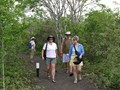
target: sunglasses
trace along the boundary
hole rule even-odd
[[[49,40],[53,40],[51,37]]]
[[[75,39],[73,39],[73,41],[78,41]]]
[[[70,36],[72,35],[66,34],[66,36]]]

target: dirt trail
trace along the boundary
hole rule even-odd
[[[62,67],[57,65],[56,79],[56,83],[53,83],[51,78],[49,79],[47,78],[45,70],[46,70],[45,63],[46,62],[43,62],[39,56],[35,56],[34,59],[34,63],[28,63],[32,65],[31,66],[35,68],[35,63],[38,62],[40,63],[40,75],[38,79],[38,85],[45,88],[45,90],[102,90],[104,89],[99,89],[96,87],[95,86],[92,82],[91,84],[90,81],[86,78],[82,77],[84,78],[76,84],[73,83],[73,76],[71,77],[70,78],[69,74],[66,74]],[[29,55],[21,55],[22,58],[26,60],[29,60]]]

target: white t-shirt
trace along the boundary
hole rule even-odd
[[[56,51],[57,47],[56,43],[53,42],[52,44],[48,43],[47,44],[46,57],[49,58],[56,58]],[[46,42],[43,47],[44,51],[46,47]]]
[[[35,49],[35,47],[36,45],[34,40],[31,40],[30,42],[32,46],[31,49]]]

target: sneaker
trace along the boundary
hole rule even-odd
[[[54,83],[56,83],[56,81],[54,80],[51,81]]]
[[[80,74],[78,78],[80,80],[78,81],[82,80],[82,78]]]
[[[34,63],[33,59],[32,61],[31,59],[31,63]]]
[[[77,80],[74,80],[75,85],[77,82]]]
[[[55,70],[56,73],[59,71]]]
[[[50,79],[50,75],[47,75],[48,79]]]
[[[73,73],[70,73],[69,76],[73,76]]]
[[[67,73],[70,71],[66,70],[66,74]]]

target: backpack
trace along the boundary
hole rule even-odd
[[[46,55],[47,47],[48,43],[46,43],[46,46],[44,51],[44,55],[43,55],[46,61]]]
[[[31,42],[28,43],[28,48],[31,48],[32,46]]]

